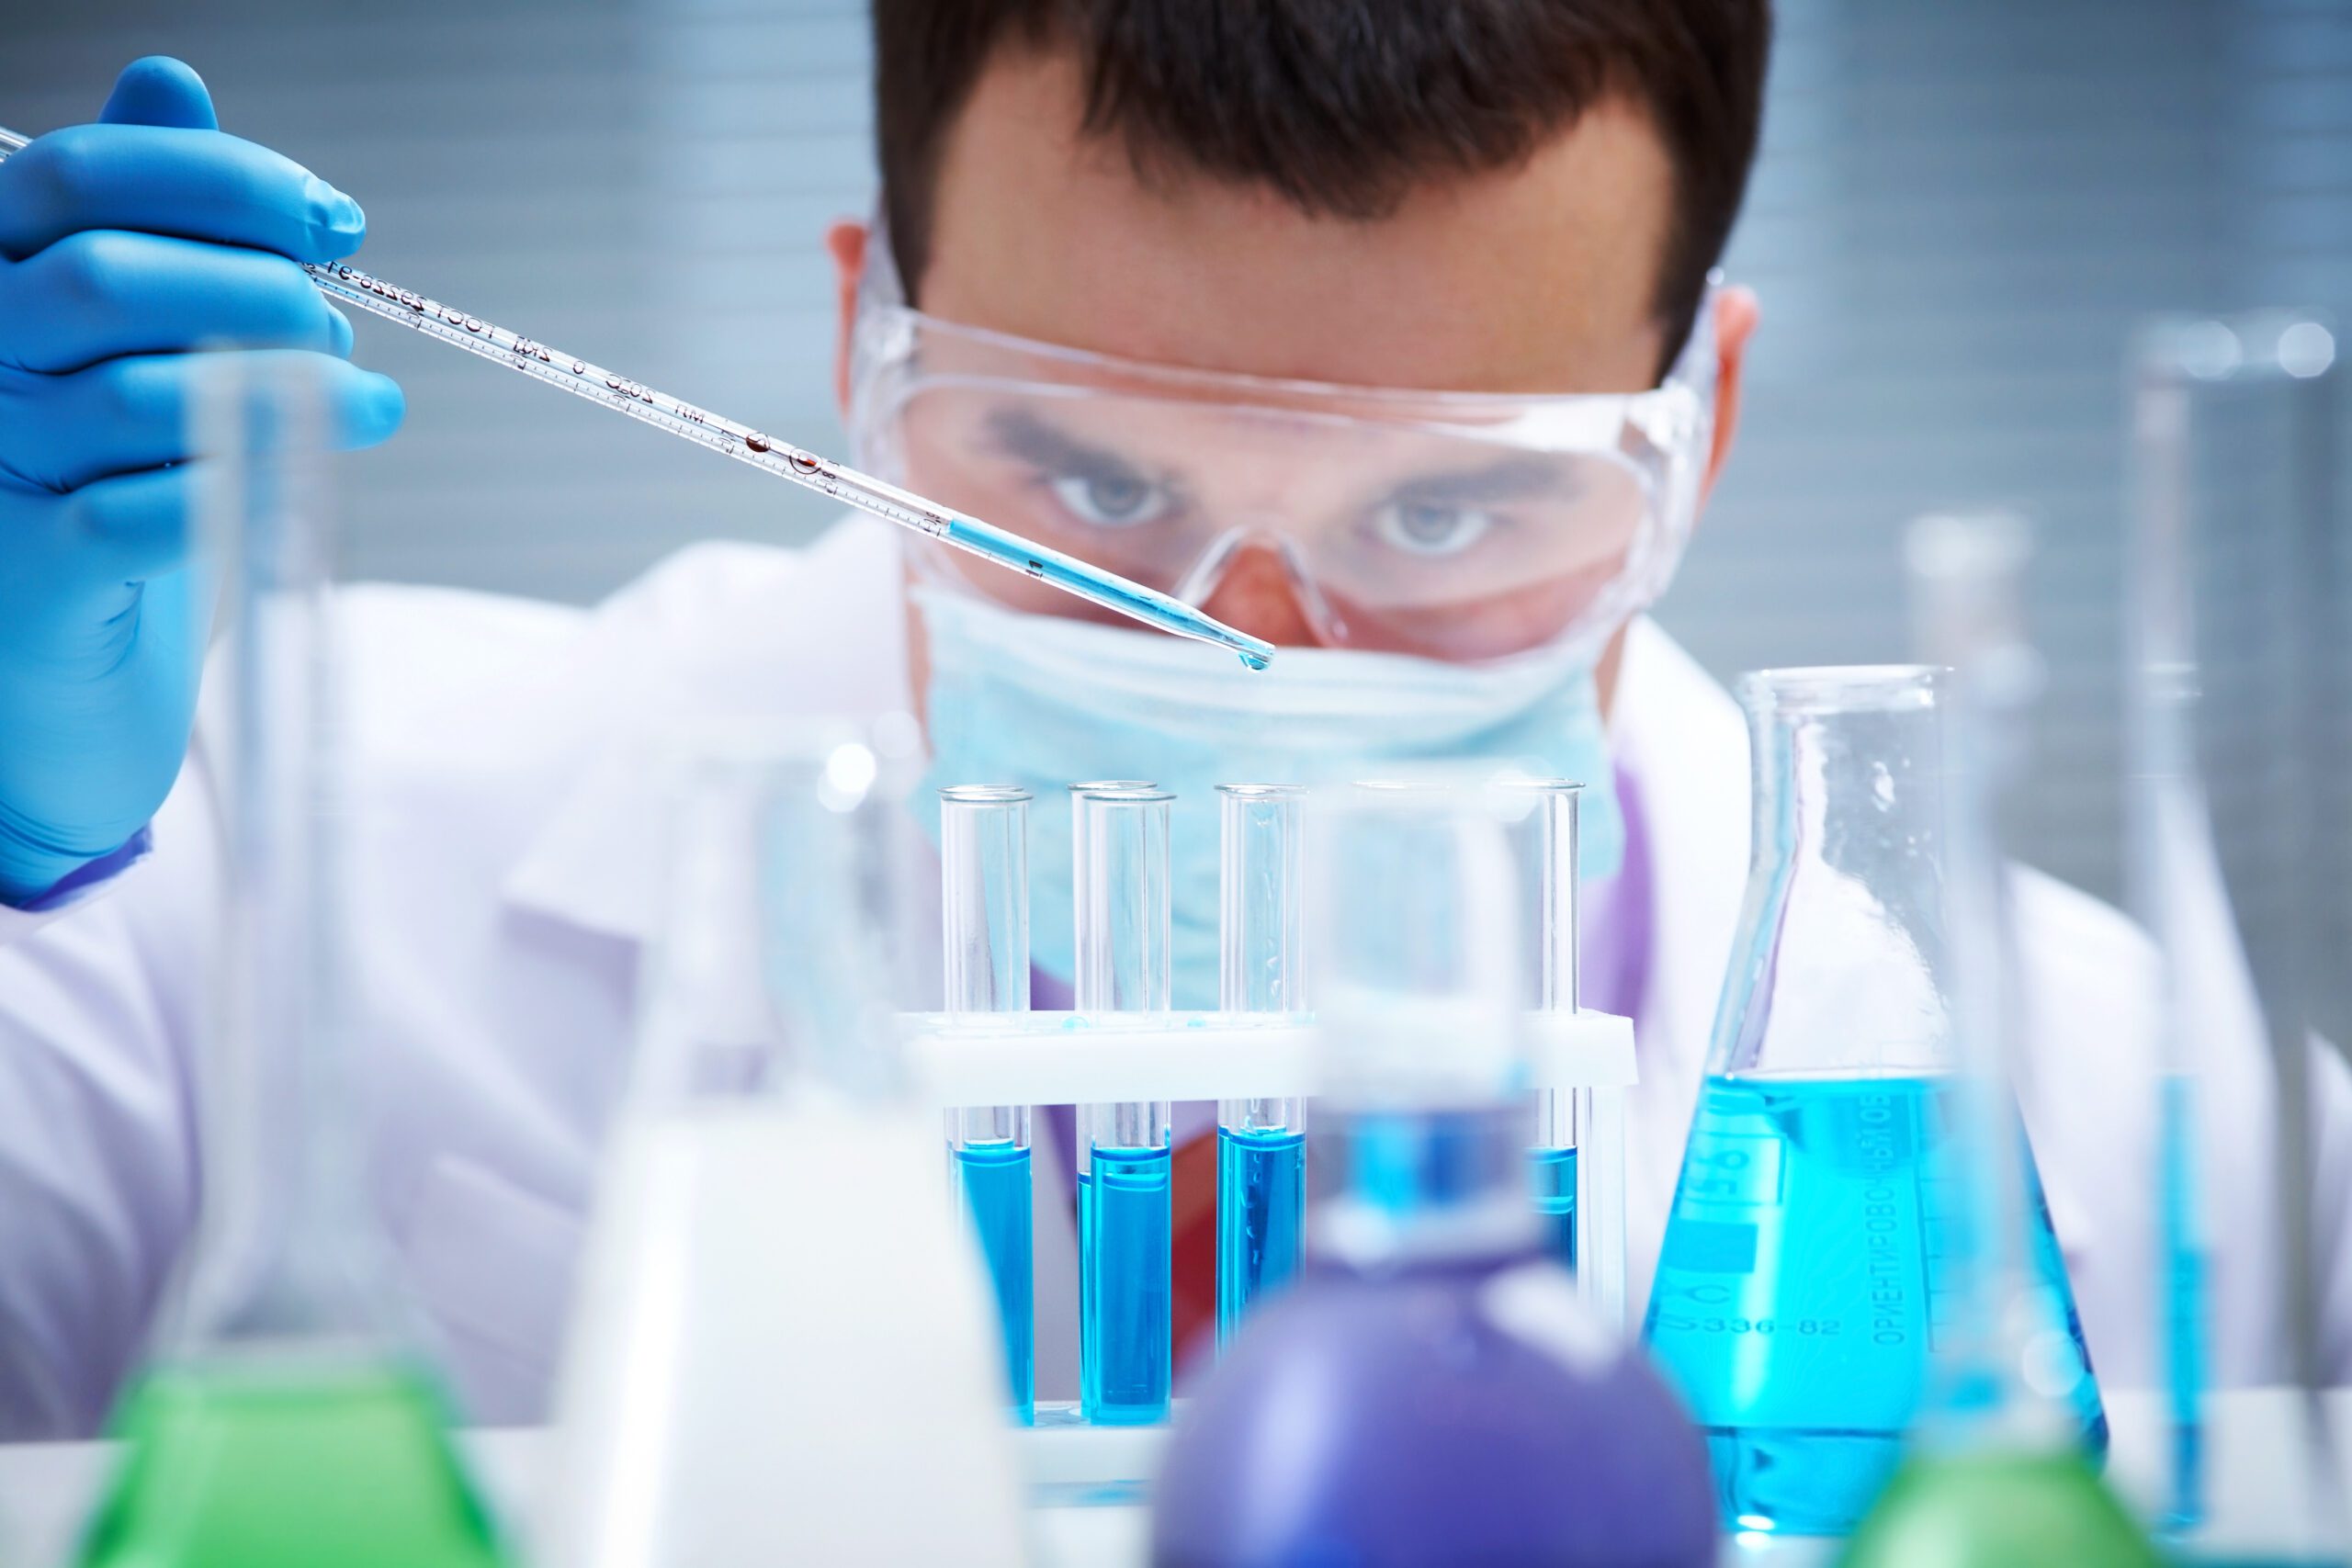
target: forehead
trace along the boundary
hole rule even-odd
[[[1646,116],[1626,100],[1603,100],[1519,166],[1469,176],[1442,175],[1409,194],[1393,214],[1370,221],[1305,214],[1263,188],[1176,173],[1138,176],[1119,137],[1080,137],[1081,90],[1075,62],[1056,52],[1002,52],[982,73],[944,143],[934,197],[929,263],[918,288],[923,308],[943,318],[1089,350],[1166,364],[1360,385],[1500,391],[1634,390],[1651,384],[1663,337],[1652,308],[1671,207],[1672,165]]]

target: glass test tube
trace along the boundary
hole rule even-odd
[[[1026,842],[1030,793],[1012,785],[961,785],[940,790],[945,1009],[952,1013],[1027,1012],[1030,1007],[1030,945]],[[946,1133],[958,1205],[976,1227],[998,1303],[1014,1419],[1026,1426],[1035,1416],[1035,1343],[1031,1109],[1025,1106],[960,1107],[946,1112]]]
[[[1220,1007],[1231,1012],[1284,1013],[1302,1010],[1300,810],[1305,792],[1295,785],[1221,784]],[[1298,1098],[1225,1100],[1219,1105],[1217,1196],[1217,1335],[1220,1347],[1229,1340],[1254,1303],[1289,1284],[1298,1269],[1305,1201],[1305,1106]]]
[[[1161,1421],[1168,1415],[1171,1368],[1171,1105],[1166,1101],[1131,1101],[1080,1107],[1077,1154],[1080,1285],[1081,1416],[1096,1425],[1137,1425]],[[1164,1012],[1171,997],[1170,840],[1171,794],[1153,785],[1124,783],[1073,784],[1075,955],[1074,1004],[1079,1012]]]
[[[1529,931],[1535,943],[1529,976],[1536,981],[1535,1004],[1540,1011],[1575,1013],[1579,1007],[1578,806],[1582,784],[1564,780],[1540,780],[1526,785],[1536,796],[1535,808],[1521,829],[1527,842],[1525,892],[1534,899]],[[1574,1269],[1577,1259],[1578,1148],[1589,1114],[1589,1090],[1546,1089],[1536,1092],[1535,1132],[1528,1156],[1544,1249],[1564,1267]]]

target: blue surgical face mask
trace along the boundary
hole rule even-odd
[[[929,639],[928,729],[933,760],[917,804],[935,837],[938,786],[968,784],[1021,784],[1034,794],[1030,853],[1032,957],[1046,973],[1066,978],[1073,972],[1069,784],[1103,778],[1148,781],[1172,791],[1173,1004],[1182,1010],[1217,1005],[1218,814],[1215,786],[1224,783],[1314,784],[1378,777],[1406,764],[1483,757],[1509,762],[1537,775],[1581,780],[1580,871],[1588,880],[1612,874],[1622,862],[1624,836],[1591,665],[1587,658],[1552,652],[1498,665],[1461,666],[1376,652],[1283,649],[1269,671],[1252,673],[1221,652],[1164,636],[1012,611],[944,589],[916,589]]]

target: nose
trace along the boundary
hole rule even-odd
[[[1205,614],[1231,626],[1280,647],[1315,647],[1326,644],[1309,618],[1294,579],[1277,551],[1261,543],[1244,544],[1227,565],[1209,595],[1199,606]]]

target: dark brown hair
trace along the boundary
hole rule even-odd
[[[928,258],[931,201],[946,134],[991,55],[1006,44],[1074,49],[1086,79],[1085,132],[1123,137],[1139,173],[1190,170],[1268,186],[1306,212],[1372,220],[1391,211],[1418,184],[1515,165],[1601,97],[1616,93],[1645,107],[1665,141],[1677,174],[1672,221],[1655,303],[1673,345],[1680,344],[1739,209],[1756,149],[1771,24],[1770,0],[874,0],[878,155],[895,259],[911,294]]]

